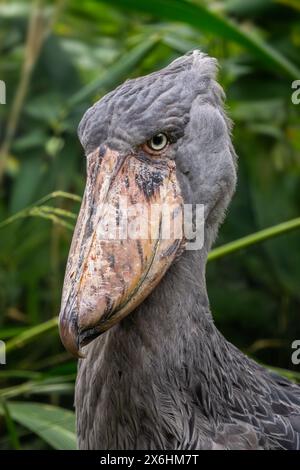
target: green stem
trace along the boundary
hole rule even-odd
[[[55,317],[39,325],[30,328],[25,331],[17,336],[6,343],[6,353],[11,352],[11,351],[22,347],[37,337],[43,334],[52,330],[56,329],[58,325],[58,317]]]
[[[37,205],[41,205],[50,200],[60,197],[67,199],[69,199],[77,202],[81,202],[82,198],[79,196],[72,193],[65,192],[63,191],[58,190],[48,194],[39,200],[30,207]]]
[[[300,228],[300,218],[296,218],[291,220],[274,226],[257,232],[234,241],[214,249],[210,252],[208,256],[208,260],[211,261],[223,257],[252,245],[263,242],[264,241],[278,236],[296,229]]]
[[[20,444],[19,439],[14,422],[12,418],[8,407],[5,400],[2,398],[0,398],[0,403],[2,407],[8,433],[12,446],[15,450],[20,450]]]
[[[11,216],[0,223],[0,229],[14,222],[19,219],[31,216],[36,216],[46,218],[52,218],[54,222],[58,222],[55,216],[55,214],[71,218],[76,219],[77,216],[71,212],[56,208],[51,208],[47,206],[40,206],[43,204],[55,198],[61,197],[67,199],[69,199],[77,202],[81,202],[81,197],[74,194],[61,191],[55,191],[45,196],[31,205]],[[65,223],[66,227],[73,229],[73,226]],[[46,213],[50,214],[51,211],[53,215],[47,217]],[[65,224],[60,221],[61,226]],[[43,215],[42,211],[46,212],[44,213]]]

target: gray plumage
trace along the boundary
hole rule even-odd
[[[75,400],[77,419],[78,447],[82,449],[300,449],[300,391],[299,387],[259,366],[226,341],[214,325],[210,311],[205,279],[206,258],[236,186],[236,157],[230,139],[230,122],[223,111],[223,92],[215,80],[216,61],[199,52],[195,51],[178,59],[164,69],[145,77],[129,80],[95,104],[84,116],[79,127],[79,136],[87,155],[102,143],[121,152],[130,152],[158,132],[167,132],[173,142],[172,158],[176,161],[177,175],[185,202],[205,204],[205,243],[201,251],[185,251],[169,269],[160,283],[150,295],[133,313],[85,347],[86,359],[79,361]]]

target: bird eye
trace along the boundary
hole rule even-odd
[[[158,153],[165,149],[169,143],[168,137],[163,133],[159,133],[155,135],[149,140],[148,140],[144,147],[145,147],[146,152],[148,149],[149,153]]]

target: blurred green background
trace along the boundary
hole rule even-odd
[[[290,226],[279,227],[280,235],[258,243],[256,234],[247,249],[227,253],[223,248],[212,254],[208,266],[208,288],[216,324],[228,339],[257,360],[274,368],[294,380],[299,380],[300,370],[291,363],[291,341],[300,338],[300,229],[300,145],[299,105],[292,104],[292,82],[300,78],[300,2],[296,0],[232,0],[222,1],[144,0],[76,1],[37,2],[0,1],[0,79],[6,82],[6,104],[0,105],[1,134],[0,155],[0,339],[7,343],[7,365],[0,365],[0,449],[38,449],[47,448],[70,449],[75,447],[74,418],[72,407],[76,363],[64,350],[59,341],[56,323],[66,260],[74,225],[85,183],[85,160],[75,131],[82,115],[93,102],[127,78],[157,70],[188,50],[198,48],[217,58],[220,64],[219,80],[226,91],[228,113],[234,122],[233,141],[239,157],[239,181],[235,197],[217,242],[221,246],[280,223],[296,219]]]

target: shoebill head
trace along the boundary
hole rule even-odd
[[[66,270],[60,318],[60,334],[65,347],[77,356],[80,349],[134,310],[158,284],[172,263],[185,249],[186,239],[183,230],[177,230],[183,223],[183,211],[186,204],[204,204],[205,247],[209,248],[235,188],[236,179],[235,156],[230,137],[230,124],[223,110],[223,92],[215,80],[216,61],[196,50],[172,62],[165,68],[147,76],[127,81],[100,100],[86,112],[79,126],[78,134],[86,155],[87,165],[87,181],[82,204],[74,234]],[[169,209],[169,231],[167,236],[163,236],[165,208]]]

